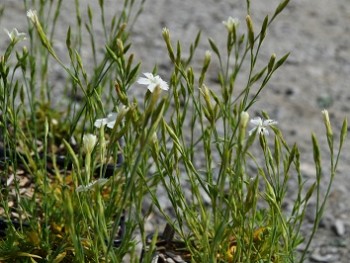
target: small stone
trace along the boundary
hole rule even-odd
[[[339,236],[343,236],[345,233],[345,226],[343,221],[339,219],[336,219],[333,224],[332,227],[333,231]]]
[[[307,207],[305,216],[307,220],[311,223],[313,223],[315,221],[316,209],[316,204],[311,202],[307,204]]]
[[[30,185],[30,182],[28,178],[23,176],[23,177],[20,178],[19,186],[22,187],[28,186],[29,183]]]
[[[6,185],[9,186],[11,185],[14,179],[14,174],[11,174],[7,180]]]
[[[315,176],[315,165],[312,163],[308,163],[304,162],[306,163],[301,163],[300,166],[301,173],[306,177],[310,178],[314,178]]]
[[[310,257],[310,259],[316,262],[333,262],[337,259],[336,258],[335,256],[331,254],[327,254],[323,255],[320,253],[320,249],[319,248],[315,250]]]

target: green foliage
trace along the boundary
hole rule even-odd
[[[131,262],[139,262],[134,234],[139,233],[144,250],[144,263],[150,260],[164,249],[180,255],[190,262],[302,262],[322,216],[335,174],[340,154],[347,132],[347,121],[343,122],[338,150],[334,150],[334,137],[327,110],[323,112],[331,163],[330,178],[325,179],[320,151],[316,137],[312,135],[313,149],[317,181],[307,186],[300,169],[300,153],[297,145],[289,146],[275,123],[262,111],[262,119],[250,119],[248,111],[257,100],[275,72],[288,59],[288,54],[278,58],[273,53],[268,61],[260,61],[260,51],[269,28],[276,17],[290,1],[281,1],[270,19],[267,15],[259,29],[250,13],[250,1],[247,1],[246,33],[237,20],[230,18],[224,22],[227,32],[226,50],[221,50],[212,38],[208,40],[211,51],[206,51],[200,72],[194,70],[193,62],[201,36],[200,31],[189,48],[189,56],[184,58],[180,39],[174,46],[169,30],[165,28],[162,33],[173,69],[168,75],[170,90],[156,73],[156,69],[142,81],[154,86],[145,91],[143,101],[131,97],[129,92],[136,84],[140,63],[136,63],[130,51],[129,32],[141,11],[145,1],[124,1],[123,10],[115,15],[109,25],[106,24],[104,1],[99,1],[101,22],[105,40],[105,49],[102,56],[97,55],[94,22],[95,12],[89,5],[84,26],[79,2],[75,0],[76,28],[68,28],[66,38],[68,65],[58,56],[52,44],[62,1],[24,1],[25,9],[36,8],[28,13],[28,28],[29,47],[17,52],[17,44],[23,36],[14,32],[11,41],[0,60],[0,101],[1,149],[1,179],[7,184],[1,191],[1,222],[6,228],[0,241],[0,260],[10,262],[91,262],[120,262],[128,257]],[[70,102],[62,113],[54,108],[48,68],[55,63],[60,65],[65,74],[65,91],[75,97],[81,96],[81,102]],[[145,230],[146,217],[155,209],[164,217],[167,227],[163,234],[154,233],[151,240]],[[308,202],[314,196],[317,201],[314,227],[310,237],[303,237],[300,232]],[[283,205],[290,180],[297,180],[298,187],[291,213],[284,212]],[[81,55],[84,27],[88,33],[93,61],[85,61]],[[157,194],[161,189],[165,190],[173,209],[171,214],[163,205]],[[236,90],[236,79],[239,74],[247,74],[246,85],[240,90]],[[210,66],[213,59],[219,60],[220,69],[213,73]],[[217,85],[211,84],[207,79],[208,74],[217,74]],[[296,255],[296,249],[304,241],[307,246],[301,255]],[[153,204],[150,208],[144,206],[145,198],[150,198]],[[327,192],[321,196],[321,185],[328,183]],[[247,131],[249,120],[256,125],[255,129]],[[23,192],[23,179],[28,182]],[[242,69],[247,62],[248,72]],[[268,130],[273,131],[273,136],[268,136]],[[259,69],[257,61],[264,63]],[[172,240],[176,232],[178,240]]]

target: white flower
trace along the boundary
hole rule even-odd
[[[37,24],[38,23],[38,19],[36,10],[29,9],[27,12],[27,17],[31,20],[33,24]]]
[[[84,185],[80,185],[76,188],[76,192],[86,192],[94,188],[95,185],[102,186],[107,183],[108,179],[104,178],[101,178],[97,180],[92,182],[85,186]]]
[[[168,84],[157,75],[154,76],[152,73],[144,73],[144,74],[146,77],[147,78],[141,77],[137,80],[137,83],[144,85],[147,85],[148,90],[151,92],[153,92],[156,87],[159,86],[159,88],[163,90],[167,90],[169,89]]]
[[[26,39],[26,35],[25,33],[21,33],[15,28],[14,27],[10,33],[7,29],[4,29],[6,33],[7,33],[12,42],[17,41],[25,40]]]
[[[205,59],[206,61],[210,61],[211,59],[211,51],[210,50],[206,50],[205,55]]]
[[[85,152],[87,153],[91,153],[93,150],[97,142],[97,137],[95,135],[91,134],[84,134],[83,139],[83,147]]]
[[[105,118],[97,119],[94,124],[95,127],[100,128],[106,125],[107,125],[108,128],[113,129],[114,126],[117,118],[117,114],[116,112],[112,112],[107,115],[107,118]]]
[[[256,129],[258,134],[267,135],[269,135],[269,132],[267,128],[272,125],[278,124],[276,123],[278,122],[270,119],[264,120],[258,116],[250,121],[255,127],[250,130],[249,132],[249,136],[253,134],[255,131]]]
[[[233,32],[234,28],[236,28],[239,24],[239,20],[236,18],[234,18],[230,16],[227,20],[222,22],[226,27],[229,32]]]

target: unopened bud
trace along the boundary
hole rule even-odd
[[[322,113],[324,118],[324,122],[326,127],[327,136],[332,136],[333,134],[332,128],[330,123],[328,111],[327,110],[323,110]]]

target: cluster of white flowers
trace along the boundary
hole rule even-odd
[[[158,87],[162,90],[169,90],[168,84],[157,75],[154,76],[152,73],[144,73],[145,77],[140,77],[137,82],[138,84],[146,85],[149,91],[152,92]],[[106,126],[111,129],[113,129],[115,125],[118,116],[117,112],[111,112],[104,118],[96,119],[93,125],[97,128],[102,128]],[[97,136],[92,134],[87,134],[83,136],[83,149],[87,154],[91,154],[97,142]],[[96,181],[94,181],[86,185],[80,185],[76,188],[76,192],[85,192],[95,188],[93,187],[96,185],[103,186],[109,179],[101,178]],[[123,106],[120,111],[119,114],[124,114],[130,108]],[[28,17],[36,16],[34,15],[36,14],[28,11]]]
[[[157,87],[165,91],[169,90],[169,86],[160,76],[149,73],[144,73],[144,77],[140,77],[137,81],[138,84],[145,85],[150,92],[154,92]],[[256,130],[258,134],[269,135],[268,127],[277,124],[277,122],[271,119],[263,120],[260,116],[249,121],[255,126],[249,131],[249,135],[252,135]],[[95,127],[100,128],[106,126],[111,129],[114,127],[118,114],[115,112],[110,112],[106,118],[97,119],[94,124]],[[97,138],[96,135],[91,134],[87,134],[83,136],[83,148],[85,152],[91,154],[97,142]],[[82,192],[87,191],[93,188],[96,184],[102,186],[109,180],[102,178],[96,181],[92,182],[85,186],[81,185],[77,187],[76,192]],[[20,33],[15,27],[10,33],[6,28],[5,30],[12,42],[13,41],[19,41],[25,39],[25,33]],[[225,21],[222,22],[230,32],[239,25],[239,20],[231,17],[230,17]],[[38,22],[37,14],[35,10],[28,10],[27,15],[28,17],[34,24]],[[205,55],[209,55],[209,53]]]
[[[168,90],[169,88],[168,84],[164,81],[157,75],[155,76],[151,73],[144,73],[144,77],[140,77],[137,81],[138,84],[146,85],[149,91],[152,92],[158,87],[162,90]],[[276,124],[278,122],[270,119],[264,120],[259,117],[257,117],[249,121],[254,126],[249,132],[249,136],[256,132],[261,135],[269,135],[268,127]],[[115,112],[111,112],[104,118],[96,119],[94,126],[98,128],[102,128],[106,126],[111,129],[113,129],[115,125],[118,115],[119,114]],[[84,148],[87,153],[91,153],[96,144],[97,140],[96,136],[91,134],[83,135],[83,144]],[[85,186],[81,185],[76,188],[76,192],[84,192],[93,189],[96,184],[100,186],[104,185],[109,179],[100,178],[99,180],[92,182]],[[225,25],[229,27],[231,24],[235,24],[237,22],[229,18]],[[247,113],[242,115],[245,119],[245,124],[249,118],[249,114]],[[122,113],[128,110],[128,108],[124,106],[121,110]]]

